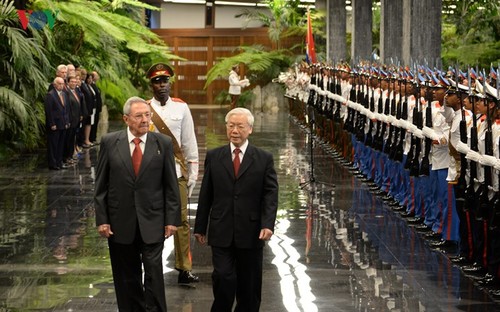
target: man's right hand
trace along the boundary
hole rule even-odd
[[[207,243],[206,238],[206,236],[201,234],[194,234],[194,235],[197,240],[201,245],[205,245]]]
[[[100,236],[102,237],[109,238],[114,233],[111,231],[111,227],[110,224],[100,224],[97,229]]]

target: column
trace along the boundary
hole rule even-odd
[[[362,60],[369,60],[372,50],[372,0],[352,0],[352,14],[353,22],[352,33],[351,56],[355,64]]]
[[[381,14],[380,37],[380,62],[386,64],[393,63],[397,65],[399,60],[402,65],[403,25],[403,0],[381,0]]]
[[[442,0],[403,0],[403,59],[405,64],[409,65],[413,63],[429,65],[428,66],[441,68],[441,20]]]
[[[327,61],[332,62],[345,61],[347,58],[346,27],[346,17],[345,0],[328,0],[327,3]]]

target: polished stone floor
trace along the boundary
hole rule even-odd
[[[314,144],[312,162],[308,134],[286,112],[275,115],[257,114],[251,142],[273,153],[280,184],[280,206],[275,234],[265,249],[262,311],[280,312],[287,311],[500,311],[499,305],[483,290],[478,287],[443,255],[428,248],[426,241],[365,185],[334,159],[318,144]],[[117,311],[115,300],[106,241],[98,237],[95,229],[93,203],[94,170],[98,146],[83,151],[77,165],[67,170],[51,171],[47,169],[45,151],[20,156],[0,166],[0,311]],[[177,275],[173,268],[173,243],[171,239],[166,241],[164,253],[167,302],[170,311],[208,311],[212,301],[210,248],[192,244],[194,272],[202,281],[194,287],[177,286]],[[224,120],[225,108],[194,107],[192,111],[197,130],[201,164],[207,150],[226,143]],[[193,223],[199,186],[190,202],[190,216]],[[101,133],[120,128],[122,123],[102,124]],[[300,184],[311,180],[311,164],[315,182]]]

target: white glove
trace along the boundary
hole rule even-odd
[[[497,161],[495,165],[494,166],[495,169],[500,171],[500,159],[497,159]]]
[[[455,147],[458,152],[463,154],[467,154],[468,153],[470,149],[468,145],[467,144],[460,141],[459,141]]]
[[[493,156],[489,155],[482,155],[479,161],[480,164],[485,166],[494,167],[497,161],[497,158]]]
[[[422,128],[422,132],[424,136],[432,140],[440,141],[438,136],[433,129],[425,126]]]
[[[188,192],[188,198],[191,197],[193,191],[195,187],[198,176],[199,165],[198,162],[188,162],[187,166],[188,174],[188,180],[187,184]]]
[[[481,154],[478,153],[478,152],[470,150],[467,154],[466,157],[466,159],[468,159],[477,163],[481,158]]]
[[[191,180],[188,180],[187,184],[188,194],[188,198],[190,198],[196,185],[196,180],[189,179]]]

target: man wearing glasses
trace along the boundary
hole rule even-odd
[[[179,190],[176,184],[175,164],[172,141],[168,136],[148,131],[151,118],[150,104],[138,97],[131,97],[125,104],[123,110],[123,118],[128,127],[124,130],[110,133],[102,137],[97,165],[94,201],[95,205],[97,230],[100,236],[108,239],[109,250],[118,307],[118,311],[167,311],[163,276],[162,253],[165,239],[175,234],[180,221],[180,205]],[[144,266],[144,278],[142,272]]]

